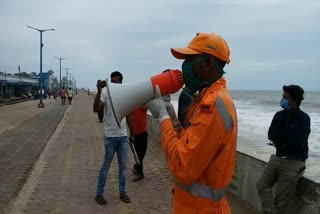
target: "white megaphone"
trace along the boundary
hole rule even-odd
[[[150,79],[139,81],[134,83],[122,84],[118,84],[110,83],[106,78],[106,86],[112,109],[114,115],[118,126],[120,127],[121,122],[124,117],[137,107],[142,106],[155,97],[155,86],[158,85],[161,91],[161,95],[170,94],[177,92],[184,84],[182,72],[179,70],[169,70],[162,73],[151,77]]]

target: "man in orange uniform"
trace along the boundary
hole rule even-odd
[[[128,120],[128,124],[129,122],[132,130],[130,130],[131,137],[130,135],[130,143],[133,143],[135,149],[138,157],[139,163],[134,164],[133,169],[133,171],[136,176],[132,181],[135,182],[139,181],[143,179],[144,179],[143,162],[147,149],[148,140],[147,123],[147,108],[143,107],[139,107],[130,112],[130,120]]]
[[[147,104],[149,110],[159,121],[160,125],[162,149],[163,149],[169,169],[174,178],[172,190],[172,203],[173,213],[230,213],[230,211],[225,195],[233,174],[236,156],[237,124],[237,117],[235,107],[232,99],[226,87],[226,80],[222,77],[224,73],[223,68],[225,64],[230,62],[229,58],[230,52],[227,44],[223,38],[216,34],[198,33],[195,38],[191,41],[187,47],[171,49],[173,56],[179,59],[184,59],[182,66],[183,75],[186,87],[193,91],[199,91],[199,96],[197,100],[191,104],[187,116],[187,125],[179,135],[175,132],[164,103],[161,97],[159,87],[156,85],[156,98]]]

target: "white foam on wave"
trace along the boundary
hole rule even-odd
[[[248,102],[235,101],[238,116],[238,120],[239,136],[241,136],[241,132],[252,133],[263,136],[265,136],[266,142],[269,141],[267,137],[270,124],[274,115],[277,111],[282,110],[278,106],[270,107],[265,107],[258,105],[252,105],[252,103],[248,104]],[[317,153],[320,153],[320,113],[314,112],[308,113],[311,119],[311,132],[309,138],[309,151]],[[178,100],[173,100],[171,101],[177,113],[178,107]]]

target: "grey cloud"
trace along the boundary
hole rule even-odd
[[[58,60],[53,59],[54,56],[69,57],[63,62],[63,66],[72,67],[71,72],[77,77],[79,86],[94,88],[97,78],[102,79],[109,75],[114,69],[123,72],[125,82],[132,82],[158,73],[167,68],[180,68],[182,61],[176,60],[171,56],[170,48],[185,46],[195,36],[196,32],[215,32],[223,36],[229,44],[231,51],[231,64],[226,66],[227,73],[226,77],[231,89],[258,89],[262,88],[277,89],[282,82],[297,80],[306,85],[307,90],[320,90],[319,85],[315,80],[320,80],[317,70],[319,66],[320,46],[318,39],[320,35],[320,30],[317,26],[320,19],[320,3],[316,0],[307,0],[303,3],[297,0],[265,0],[261,1],[231,0],[217,2],[213,1],[170,0],[156,1],[139,0],[135,1],[113,0],[109,1],[71,0],[41,1],[37,0],[19,1],[2,0],[0,4],[0,25],[4,26],[1,31],[0,49],[1,47],[0,70],[15,72],[19,64],[26,72],[39,71],[39,33],[27,28],[26,25],[42,28],[56,28],[55,32],[44,32],[43,62],[45,71],[50,68],[50,60],[52,69],[58,74]]]

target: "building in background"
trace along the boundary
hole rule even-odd
[[[45,89],[46,92],[49,89],[51,89],[51,84],[52,82],[51,77],[53,73],[53,72],[54,71],[50,70],[47,72],[42,72],[42,76],[41,77],[42,81],[42,85]],[[36,76],[38,76],[40,82],[40,73]]]
[[[4,72],[0,72],[0,98],[8,99],[14,97],[29,97],[34,96],[37,98],[39,93],[40,79],[40,73],[32,72],[30,73],[22,72],[21,73],[19,69],[19,73],[15,73],[13,74]],[[53,75],[54,71],[50,69],[48,72],[43,72],[41,77],[42,81],[42,85],[44,88],[45,94],[50,90],[52,95],[53,94],[57,93],[59,89],[59,83],[57,78]],[[66,81],[67,81],[66,77],[63,77],[62,82],[63,86],[66,87]],[[68,86],[72,87],[73,81],[68,80]]]
[[[33,76],[27,77],[23,77],[20,75],[15,75],[4,73],[0,73],[0,97],[4,98],[17,97],[21,97],[25,96],[27,97],[31,96],[36,93],[36,92],[39,87],[39,82],[38,77],[31,77]]]

